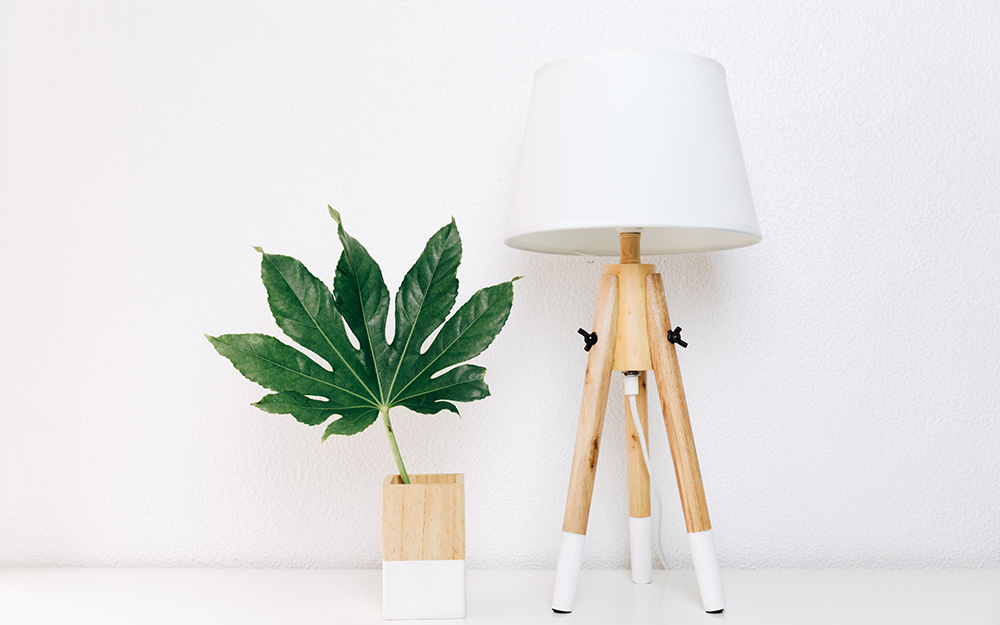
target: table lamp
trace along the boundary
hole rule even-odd
[[[674,52],[631,52],[581,56],[546,64],[536,71],[504,242],[514,248],[538,252],[619,257],[619,263],[606,266],[599,284],[593,329],[584,335],[588,358],[555,581],[552,610],[563,613],[573,610],[612,370],[625,372],[631,561],[633,582],[649,584],[652,574],[652,554],[646,416],[646,371],[654,371],[704,610],[719,613],[725,608],[720,571],[674,345],[684,345],[679,328],[671,330],[662,281],[654,265],[641,263],[640,255],[722,250],[755,244],[761,240],[722,65],[710,59]]]

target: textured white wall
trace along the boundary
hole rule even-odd
[[[508,327],[483,357],[494,397],[463,408],[463,418],[398,413],[394,421],[410,471],[466,473],[468,557],[473,568],[554,567],[585,360],[576,328],[590,325],[601,260],[541,256],[505,249],[501,239],[533,71],[545,62],[579,53],[636,48],[673,49],[714,57],[725,65],[765,241],[738,251],[654,259],[665,276],[673,319],[691,343],[681,360],[722,564],[727,567],[1000,567],[1000,220],[1000,37],[1000,5],[991,0],[960,3],[916,2],[322,2],[241,2],[3,3],[0,14],[0,565],[165,565],[377,567],[380,557],[380,480],[394,467],[382,428],[320,444],[320,431],[248,406],[263,394],[213,351],[201,334],[277,330],[268,313],[253,245],[296,256],[329,281],[339,249],[326,204],[340,208],[351,231],[370,248],[393,291],[428,236],[454,214],[465,239],[461,302],[479,287],[522,274]],[[627,551],[623,410],[616,394],[608,413],[585,566],[625,567]],[[663,429],[655,428],[651,445],[666,500],[664,535],[669,567],[688,566],[688,554]]]

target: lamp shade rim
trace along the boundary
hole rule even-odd
[[[509,247],[526,251],[566,255],[615,256],[619,254],[617,233],[637,230],[642,233],[642,255],[653,255],[715,251],[745,247],[757,244],[763,239],[758,229],[742,224],[728,224],[687,226],[677,225],[646,227],[619,227],[594,223],[586,224],[580,223],[549,229],[527,229],[520,231],[508,231],[503,242]]]
[[[574,64],[613,59],[638,58],[649,58],[666,59],[689,62],[712,68],[725,75],[725,68],[718,62],[713,59],[692,54],[666,50],[628,50],[612,52],[583,54],[553,61],[543,65],[535,72],[535,78],[548,71]]]

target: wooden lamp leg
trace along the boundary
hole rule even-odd
[[[645,442],[648,449],[648,419],[647,374],[643,370],[638,376],[638,393],[636,397],[637,415],[643,430],[642,434],[637,432],[633,420],[628,396],[625,397],[627,456],[629,495],[629,520],[632,578],[634,583],[645,584],[652,582],[652,531],[650,505],[650,484],[648,468],[643,457],[639,436],[645,436]]]
[[[695,567],[705,612],[721,612],[725,606],[721,577],[702,480],[692,433],[675,347],[666,337],[671,328],[661,277],[658,273],[646,276],[646,291],[647,319],[651,358],[661,404]]]
[[[561,613],[571,612],[573,608],[588,521],[601,437],[606,409],[615,349],[618,308],[618,282],[616,276],[605,274],[601,278],[593,329],[599,339],[589,352],[575,447],[558,561],[552,607],[553,611]]]

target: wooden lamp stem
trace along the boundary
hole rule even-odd
[[[619,234],[620,242],[620,264],[636,264],[641,262],[640,257],[640,246],[641,232],[623,232]]]

